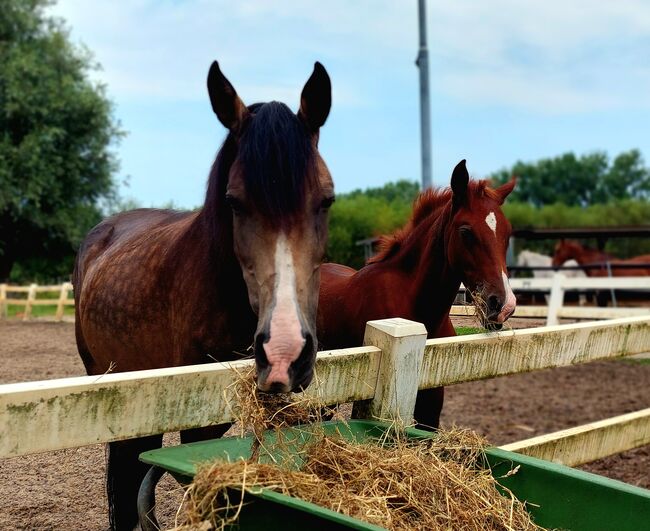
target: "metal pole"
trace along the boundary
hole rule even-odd
[[[431,171],[431,135],[430,112],[429,77],[429,68],[426,29],[426,9],[425,0],[418,0],[419,28],[419,49],[416,64],[419,68],[420,76],[420,111],[421,133],[422,187],[423,190],[432,186]]]

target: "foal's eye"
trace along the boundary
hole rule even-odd
[[[244,209],[243,204],[239,199],[229,194],[225,197],[227,203],[230,207],[232,209],[233,213],[239,213],[243,212]]]
[[[334,196],[330,197],[328,197],[323,199],[321,203],[320,208],[324,210],[328,210],[331,207],[335,200]]]
[[[460,227],[459,231],[461,236],[466,243],[473,243],[475,240],[475,236],[470,226],[466,225]]]

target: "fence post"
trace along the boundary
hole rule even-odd
[[[374,398],[362,403],[358,403],[355,409],[355,416],[363,418],[376,418],[384,420],[397,420],[407,424],[412,423],[427,333],[423,324],[400,318],[394,318],[367,322],[363,345],[374,345],[382,350],[379,373]]]
[[[33,283],[30,286],[28,293],[25,309],[23,316],[23,321],[26,321],[30,319],[32,308],[32,303],[36,297],[36,292],[37,284]]]
[[[55,317],[55,321],[61,321],[63,316],[64,310],[64,303],[67,298],[67,283],[63,282],[61,285],[57,307]]]
[[[558,316],[558,312],[563,305],[564,291],[563,283],[565,279],[564,274],[557,272],[553,277],[553,281],[549,300],[548,311],[546,326],[556,325],[559,324]]]
[[[7,284],[3,283],[0,286],[0,318],[7,318],[8,314],[7,293]]]

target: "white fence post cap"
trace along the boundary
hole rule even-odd
[[[370,326],[394,337],[401,337],[425,334],[428,334],[425,326],[421,323],[402,318],[389,318],[391,319],[376,320],[367,322],[367,326]]]

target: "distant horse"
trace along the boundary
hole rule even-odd
[[[576,260],[581,266],[590,265],[599,265],[602,267],[596,268],[586,268],[585,271],[588,276],[596,277],[609,276],[650,276],[650,267],[628,268],[618,268],[614,267],[608,268],[608,262],[611,266],[622,265],[646,264],[650,263],[650,254],[639,256],[625,260],[616,258],[609,254],[582,246],[578,242],[570,240],[562,240],[556,245],[553,258],[552,265],[556,266],[563,263],[567,260],[572,259]]]
[[[297,116],[281,103],[273,102],[246,107],[214,61],[206,80],[213,110],[229,133],[211,168],[204,207],[195,212],[143,209],[119,214],[99,224],[88,234],[77,256],[74,274],[77,346],[88,374],[101,374],[111,369],[127,371],[231,360],[252,346],[257,368],[257,384],[261,390],[275,392],[304,389],[312,379],[317,346],[316,321],[320,267],[327,241],[327,211],[333,200],[333,183],[317,148],[319,130],[327,118],[331,103],[331,84],[326,70],[318,62],[303,90]],[[131,529],[137,524],[136,493],[147,468],[138,462],[139,452],[161,446],[162,435],[109,443],[107,469],[110,523],[113,529]],[[180,434],[183,442],[206,436],[206,431],[192,430]]]
[[[522,250],[517,257],[517,266],[522,267],[552,267],[552,257],[547,255],[542,254],[527,250]],[[533,276],[536,278],[552,278],[555,272],[550,270],[533,270]],[[581,278],[586,276],[583,270],[567,270],[561,272],[567,277]],[[562,267],[576,267],[580,264],[575,260],[571,259],[561,264]]]
[[[517,257],[517,266],[522,267],[552,267],[552,257],[542,254],[527,250],[522,250]],[[537,270],[533,269],[532,273],[534,278],[552,278],[556,272],[549,270]],[[583,270],[577,269],[573,270],[566,270],[561,272],[567,277],[578,278],[582,278],[586,276]],[[580,264],[575,260],[571,259],[560,265],[563,267],[576,267]],[[578,299],[581,306],[587,302],[585,296],[581,294]],[[567,293],[566,297],[567,301],[569,297]],[[548,295],[545,296],[548,303]]]
[[[462,282],[472,292],[480,294],[486,304],[488,322],[500,327],[515,310],[516,301],[509,284],[506,272],[506,254],[511,228],[500,207],[515,185],[514,180],[496,189],[490,188],[486,181],[470,181],[464,159],[453,170],[450,189],[426,190],[416,200],[411,219],[404,228],[391,237],[382,239],[380,251],[359,271],[343,265],[328,263],[322,265],[318,325],[320,341],[325,348],[338,348],[362,344],[366,321],[394,317],[401,317],[425,323],[429,338],[455,336],[449,314],[452,304]],[[414,418],[423,427],[438,427],[443,400],[443,388],[419,391]]]

